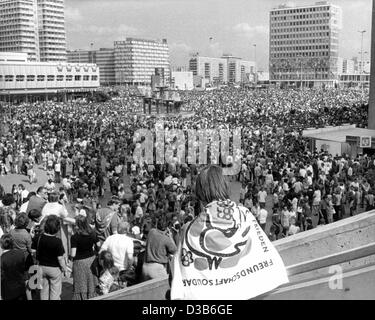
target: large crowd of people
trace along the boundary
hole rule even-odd
[[[195,182],[204,165],[179,163],[177,156],[172,162],[163,164],[136,162],[132,155],[139,142],[133,133],[140,128],[153,130],[158,117],[138,114],[142,103],[134,89],[123,89],[117,99],[100,103],[81,101],[65,103],[47,102],[6,106],[7,132],[0,140],[0,231],[2,254],[2,299],[35,299],[35,292],[40,292],[40,300],[60,299],[62,276],[73,276],[73,299],[87,299],[147,280],[168,276],[170,258],[176,251],[181,235],[181,229],[199,214],[201,205],[195,193]],[[241,185],[237,194],[232,195],[256,216],[260,225],[272,241],[323,225],[374,208],[374,180],[375,158],[367,155],[336,155],[323,150],[310,150],[308,141],[301,134],[303,129],[352,123],[360,127],[367,127],[367,112],[368,92],[351,89],[267,90],[227,87],[218,90],[198,92],[181,92],[184,110],[190,113],[186,117],[171,115],[163,118],[165,128],[174,129],[241,129],[241,169],[239,174],[228,179],[228,183]],[[1,177],[9,174],[26,175],[28,183],[10,186],[1,184]],[[34,264],[39,264],[42,282],[39,289],[28,270]],[[48,176],[47,184],[40,185],[40,171]]]

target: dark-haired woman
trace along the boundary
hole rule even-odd
[[[271,290],[288,281],[286,270],[281,258],[254,217],[248,209],[230,200],[229,189],[221,167],[212,165],[203,169],[197,177],[195,191],[200,204],[201,210],[198,216],[183,227],[177,252],[174,256],[172,269],[173,276],[171,288],[171,299],[201,299],[208,300],[217,299],[221,300],[238,299],[249,299]],[[249,278],[244,271],[249,266],[253,266],[254,270],[260,270]],[[267,262],[267,269],[262,265],[255,265],[260,261],[265,261],[272,256],[272,264]],[[212,279],[220,279],[217,286]],[[232,281],[221,281],[227,279]]]
[[[65,251],[61,239],[57,237],[57,235],[61,227],[60,219],[56,215],[51,215],[46,218],[44,227],[44,231],[33,244],[36,251],[36,256],[42,270],[42,281],[41,300],[60,300],[60,297],[62,289],[62,274],[66,273],[66,266],[64,256]]]
[[[30,254],[32,253],[31,247],[32,243],[32,239],[31,236],[26,229],[29,223],[29,219],[27,215],[25,213],[21,213],[17,215],[17,216],[14,223],[15,227],[15,229],[11,230],[10,233],[12,236],[14,240],[14,247],[23,251],[26,257]]]
[[[98,283],[98,278],[93,274],[93,266],[96,254],[95,246],[99,247],[100,243],[97,239],[96,233],[94,231],[90,226],[86,216],[81,215],[76,216],[75,234],[71,237],[71,257],[73,260],[73,300],[86,300],[96,296],[96,287]]]

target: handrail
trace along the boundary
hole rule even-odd
[[[375,242],[368,244],[360,247],[347,250],[337,253],[319,258],[292,265],[287,267],[287,272],[289,277],[300,274],[330,266],[354,260],[367,257],[375,254]],[[291,283],[286,283],[271,291],[263,294],[253,298],[258,300],[277,293],[281,289],[283,289],[291,285]]]
[[[303,273],[341,263],[366,257],[375,254],[375,242],[359,247],[336,253],[326,256],[306,261],[296,264],[287,267],[287,271],[289,276],[297,275]]]
[[[322,268],[341,263],[366,257],[375,254],[375,242],[359,247],[347,250],[337,253],[315,259],[292,265],[291,265],[286,268],[289,277]],[[148,286],[155,287],[163,282],[167,280],[167,278],[163,279],[156,279],[144,282],[134,286],[116,291],[103,296],[96,297],[92,300],[102,300],[123,295],[139,288],[146,285]],[[273,294],[277,292],[277,290],[285,287],[291,284],[289,283],[279,287],[276,289],[258,297],[257,298]]]

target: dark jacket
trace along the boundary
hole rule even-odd
[[[26,296],[25,275],[25,255],[23,251],[17,249],[13,249],[2,254],[1,259],[1,294],[3,300],[15,300],[22,299]]]

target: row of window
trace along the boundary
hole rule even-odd
[[[301,80],[301,75],[285,75],[274,74],[272,78],[274,79],[272,80],[295,80],[299,81],[304,80],[325,79],[328,79],[328,74],[326,73],[319,73],[321,74],[313,75],[303,75],[302,79]]]
[[[329,45],[317,45],[315,46],[304,46],[280,47],[272,48],[271,46],[271,51],[291,51],[308,50],[316,50],[329,49]]]
[[[313,20],[299,21],[287,22],[275,23],[271,23],[271,27],[279,27],[288,26],[307,25],[316,25],[329,24],[329,19],[325,19],[323,20]]]
[[[300,13],[317,12],[330,10],[328,9],[331,7],[327,6],[321,6],[317,7],[301,8],[290,9],[288,10],[282,9],[280,11],[280,9],[273,11],[271,11],[271,15],[293,14],[297,13]]]
[[[312,38],[325,38],[327,39],[330,35],[330,33],[328,32],[323,32],[321,33],[307,33],[295,34],[275,35],[271,35],[270,38],[271,40],[280,39],[293,39]],[[331,35],[331,38],[333,38],[333,32]],[[309,42],[312,39],[308,39]]]
[[[308,32],[315,31],[330,30],[329,26],[325,25],[322,26],[306,27],[284,28],[271,28],[271,33],[286,33],[295,32],[310,31]]]
[[[271,53],[270,56],[272,58],[282,58],[297,57],[301,56],[306,57],[316,57],[329,56],[329,52],[327,51],[322,51],[318,52],[303,52],[285,53]]]
[[[283,21],[287,20],[310,19],[314,19],[327,17],[331,16],[329,12],[324,12],[322,13],[315,13],[299,15],[287,16],[286,15],[282,16],[275,16],[271,17],[271,21]]]
[[[22,75],[15,75],[17,76],[11,75],[0,75],[0,81],[11,82],[15,81],[18,82],[22,82],[26,80],[26,81],[31,82],[35,81],[35,80],[39,82],[46,81],[64,81],[65,77],[65,81],[73,81],[73,75],[67,75],[64,77],[64,75],[46,75],[48,76],[42,75],[26,75],[28,76]],[[88,75],[75,75],[74,77],[74,81],[90,81],[90,76]],[[91,81],[96,81],[98,80],[98,76],[96,75],[92,75],[91,77]]]
[[[272,41],[270,42],[271,46],[283,46],[298,45],[308,44],[329,43],[330,38],[319,38],[315,39],[311,39],[295,40],[290,40]]]

